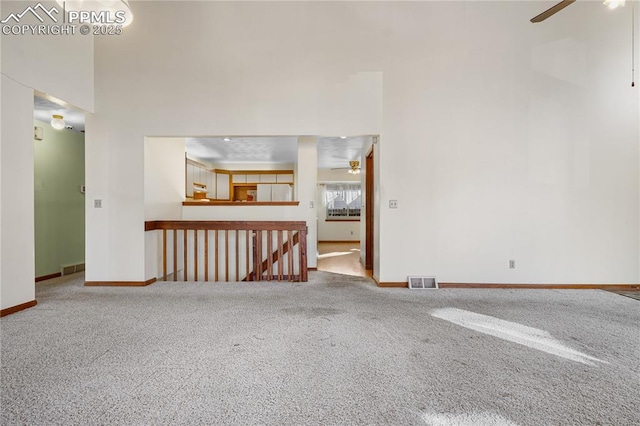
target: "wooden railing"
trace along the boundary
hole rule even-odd
[[[304,221],[147,221],[145,225],[145,231],[162,231],[160,245],[162,268],[161,280],[186,281],[276,281],[308,281],[307,260],[307,227]]]

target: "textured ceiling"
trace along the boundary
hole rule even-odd
[[[34,98],[34,119],[49,123],[53,114],[62,115],[67,126],[72,126],[74,131],[83,132],[85,128],[85,119],[84,112],[65,107],[51,100],[36,96]]]
[[[337,137],[322,137],[318,138],[318,169],[344,168],[349,168],[349,161],[356,160],[360,160],[363,147],[371,140],[371,136],[357,136],[344,139]]]
[[[186,150],[188,155],[211,163],[295,163],[297,159],[297,137],[279,137],[230,137],[228,142],[220,137],[186,138]]]
[[[274,136],[270,137],[231,137],[226,142],[223,137],[186,138],[186,151],[189,156],[208,162],[221,164],[228,163],[295,163],[297,159],[297,136]],[[318,169],[348,168],[350,160],[359,160],[363,146],[371,140],[371,136],[357,136],[344,139],[337,137],[318,137]]]

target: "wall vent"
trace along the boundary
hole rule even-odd
[[[408,285],[410,289],[437,289],[438,285],[437,280],[435,276],[408,276]]]
[[[85,269],[85,263],[79,263],[81,264],[67,265],[62,265],[61,268],[61,272],[63,276],[72,274],[84,271]]]

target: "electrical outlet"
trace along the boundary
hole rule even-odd
[[[314,202],[312,201],[310,201],[309,205],[312,210],[314,207]]]
[[[94,202],[94,208],[102,208],[102,200],[100,199],[95,199]]]
[[[354,231],[350,231],[350,235],[354,235]]]
[[[398,200],[389,200],[389,208],[396,209],[398,208]]]
[[[509,260],[509,269],[515,269],[515,260]]]

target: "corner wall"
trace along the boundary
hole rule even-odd
[[[35,300],[34,271],[34,205],[33,192],[34,188],[33,143],[33,90],[20,84],[2,74],[0,83],[2,99],[0,117],[2,123],[0,138],[0,193],[2,197],[0,220],[1,235],[0,246],[0,262],[2,266],[0,278],[0,309],[5,309]]]
[[[2,291],[0,305],[2,309],[33,301],[35,292],[34,244],[33,105],[34,90],[48,94],[85,110],[93,110],[93,36],[13,36],[1,35],[0,40],[0,69],[2,73],[1,90],[1,144],[2,157],[0,197],[2,228],[0,239],[1,262],[0,287]],[[21,12],[28,6],[33,6],[33,2],[13,1],[2,1],[0,7],[2,17],[11,12]],[[53,2],[43,2],[46,6],[57,4]]]

